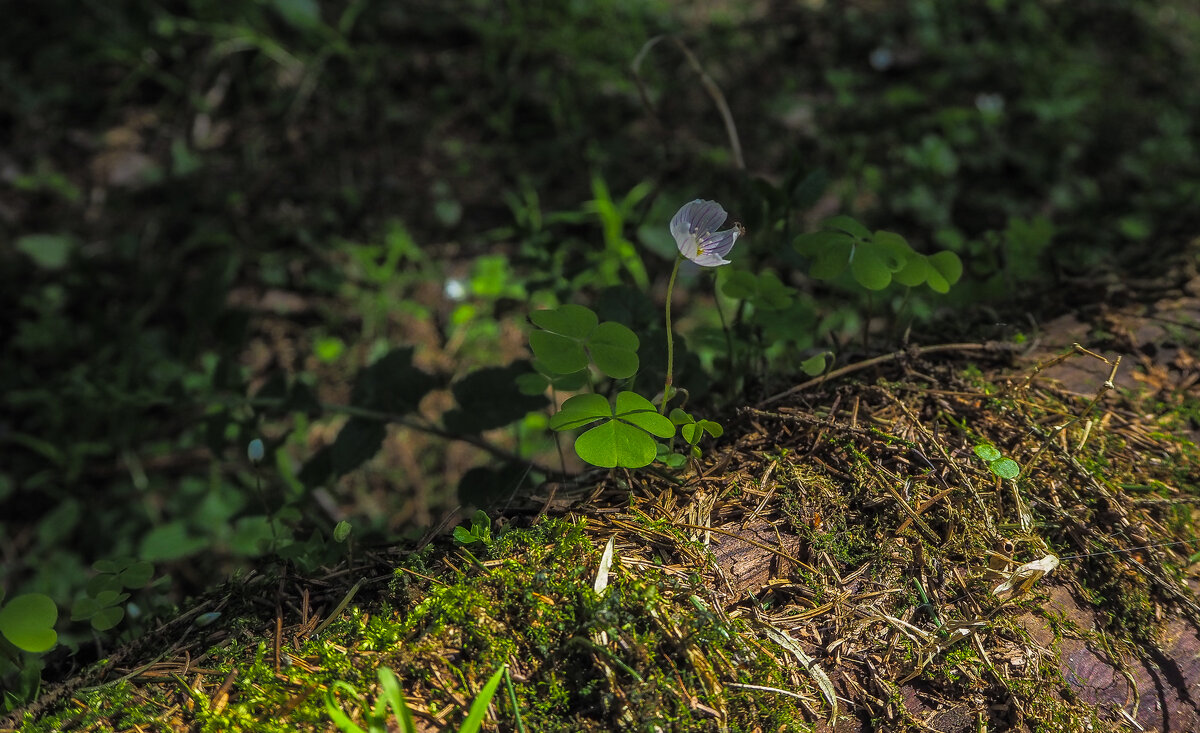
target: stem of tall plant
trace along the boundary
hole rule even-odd
[[[719,286],[717,284],[717,278],[714,277],[714,302],[719,316],[726,341],[727,350],[726,379],[726,384],[734,384],[733,377],[737,373],[734,361],[734,349],[730,327],[725,317],[721,303],[721,295]]]
[[[662,400],[660,406],[660,414],[665,415],[673,380],[673,343],[671,313],[671,306],[674,286],[680,265],[684,257],[677,257],[667,287],[665,309],[665,319],[667,346],[667,355],[666,376]]]

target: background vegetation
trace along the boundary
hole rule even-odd
[[[1200,231],[1200,10],[1187,0],[1137,1],[684,4],[638,0],[571,2],[72,1],[20,2],[0,38],[0,283],[0,592],[47,594],[63,611],[56,625],[60,644],[94,657],[185,597],[269,554],[317,565],[344,551],[332,539],[338,521],[350,521],[356,542],[419,535],[460,504],[481,504],[533,484],[559,464],[542,397],[497,390],[522,372],[529,310],[580,301],[641,334],[646,385],[662,384],[661,300],[675,250],[665,225],[684,200],[718,199],[750,232],[716,285],[688,271],[678,382],[716,411],[787,382],[813,353],[893,346],[908,325],[976,339],[1020,337],[1013,324],[1118,293],[1121,278],[1149,278]],[[897,284],[869,293],[847,276],[818,280],[791,241],[837,213],[904,236],[918,252],[955,251],[966,265],[962,283],[945,296]],[[9,707],[30,694],[42,662],[7,646],[0,665]],[[963,305],[987,306],[989,317],[945,316]],[[251,439],[266,441],[262,464],[245,457]],[[482,407],[511,394],[495,415]]]

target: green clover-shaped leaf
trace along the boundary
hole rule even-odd
[[[32,593],[14,597],[0,609],[0,632],[7,640],[20,649],[35,653],[47,651],[57,644],[57,635],[53,627],[58,619],[58,609],[52,599],[41,593]]]
[[[905,240],[899,234],[878,230],[870,241],[859,242],[850,263],[852,273],[857,281],[864,287],[871,290],[882,290],[891,284],[893,274],[903,269],[913,252]]]
[[[607,399],[601,395],[590,393],[573,396],[565,401],[558,412],[552,416],[549,422],[549,426],[556,431],[575,429],[592,423],[600,419],[612,418],[612,407]]]
[[[573,397],[564,402],[562,409],[551,418],[550,427],[556,430],[576,429],[600,421],[601,423],[580,435],[575,442],[576,453],[585,461],[593,465],[608,468],[617,467],[638,468],[650,464],[656,456],[656,444],[652,436],[671,438],[675,432],[675,427],[669,419],[659,414],[652,403],[633,392],[623,391],[617,395],[615,409],[600,395],[586,394]]]
[[[926,258],[930,271],[927,281],[931,289],[939,293],[946,293],[951,285],[955,284],[961,277],[963,270],[963,266],[961,260],[956,253],[947,250],[936,253]]]
[[[153,574],[153,564],[128,558],[98,560],[92,567],[101,574],[90,580],[87,592],[91,595],[95,595],[104,589],[139,588],[144,587],[150,580]]]
[[[637,371],[639,366],[637,351],[640,345],[638,337],[629,329],[621,324],[612,321],[599,324],[588,339],[587,346],[593,361],[602,373],[614,378],[621,379],[633,376]]]
[[[569,304],[556,309],[535,311],[529,317],[540,330],[530,333],[530,345],[538,361],[547,369],[555,374],[565,375],[581,372],[592,362],[607,376],[620,379],[632,376],[639,367],[637,351],[640,344],[636,334],[621,324],[612,321],[600,323],[595,313],[586,307]]]
[[[714,438],[720,437],[723,433],[723,429],[721,425],[713,421],[703,419],[694,423],[682,426],[680,430],[681,435],[688,444],[693,446],[698,443],[706,432]]]
[[[894,274],[902,272],[916,254],[901,235],[892,232],[878,231],[873,234],[853,218],[838,215],[824,222],[820,231],[802,235],[795,240],[794,247],[802,254],[813,259],[809,274],[814,278],[828,280],[838,277],[849,267],[854,278],[860,285],[871,290],[881,290],[890,285]],[[914,269],[907,277],[919,276],[919,282],[925,282],[925,272]]]
[[[806,374],[813,377],[821,375],[826,371],[828,363],[828,359],[833,356],[832,352],[826,351],[815,355],[801,362],[800,366],[802,370]]]
[[[879,257],[877,252],[861,244],[855,252],[850,264],[852,273],[857,283],[870,290],[882,290],[890,284],[892,278],[891,273],[883,259]]]
[[[928,263],[928,259],[925,255],[914,254],[902,269],[893,275],[894,280],[907,287],[916,287],[928,281],[931,269]]]
[[[844,215],[838,215],[826,220],[822,223],[822,228],[828,231],[840,231],[845,233],[860,241],[865,241],[871,239],[871,234],[868,229],[851,217]]]
[[[987,444],[980,444],[973,447],[973,450],[977,456],[989,464],[989,470],[995,475],[1001,478],[1011,480],[1016,479],[1020,473],[1020,467],[1014,460],[1004,457],[994,446]]]
[[[78,599],[72,606],[71,621],[80,621],[89,619],[99,612],[102,608],[101,604],[93,597],[88,596]]]
[[[673,424],[680,426],[680,434],[689,445],[695,446],[706,432],[714,438],[723,435],[723,428],[719,423],[705,419],[695,420],[693,416],[679,408],[673,408],[670,414],[670,418]]]
[[[800,236],[796,242],[796,248],[802,253],[815,259],[809,271],[812,277],[822,280],[831,280],[840,275],[846,268],[855,249],[855,240],[845,233],[824,231]]]
[[[685,455],[672,451],[670,447],[663,443],[656,443],[656,459],[671,468],[678,468],[684,465],[687,459]]]
[[[111,629],[118,625],[125,615],[125,609],[121,606],[113,606],[104,609],[91,617],[91,624],[94,629],[98,631],[106,631]]]
[[[912,248],[901,235],[883,230],[875,232],[870,244],[890,272],[896,272],[902,269],[910,257],[915,254]]]
[[[757,280],[757,295],[754,300],[756,306],[761,309],[772,310],[779,310],[788,307],[792,302],[795,289],[784,284],[774,272],[766,271],[760,274]]]

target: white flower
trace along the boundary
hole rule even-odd
[[[670,229],[680,252],[684,257],[701,266],[714,267],[730,263],[723,257],[728,254],[739,236],[746,232],[740,224],[735,224],[734,228],[722,231],[714,231],[726,221],[727,213],[718,202],[697,199],[684,205],[674,216],[670,224]]]

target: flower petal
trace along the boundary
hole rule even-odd
[[[702,235],[714,231],[728,218],[725,211],[718,202],[697,199],[682,206],[672,219],[670,227],[673,236],[679,244],[688,235]]]
[[[705,254],[714,254],[721,259],[730,252],[741,232],[738,228],[734,228],[720,232],[711,233],[698,239],[698,249]]]
[[[683,241],[689,236],[691,227],[692,217],[692,212],[696,205],[701,203],[699,199],[686,204],[678,210],[672,219],[670,225],[670,231],[678,246],[682,246]]]

